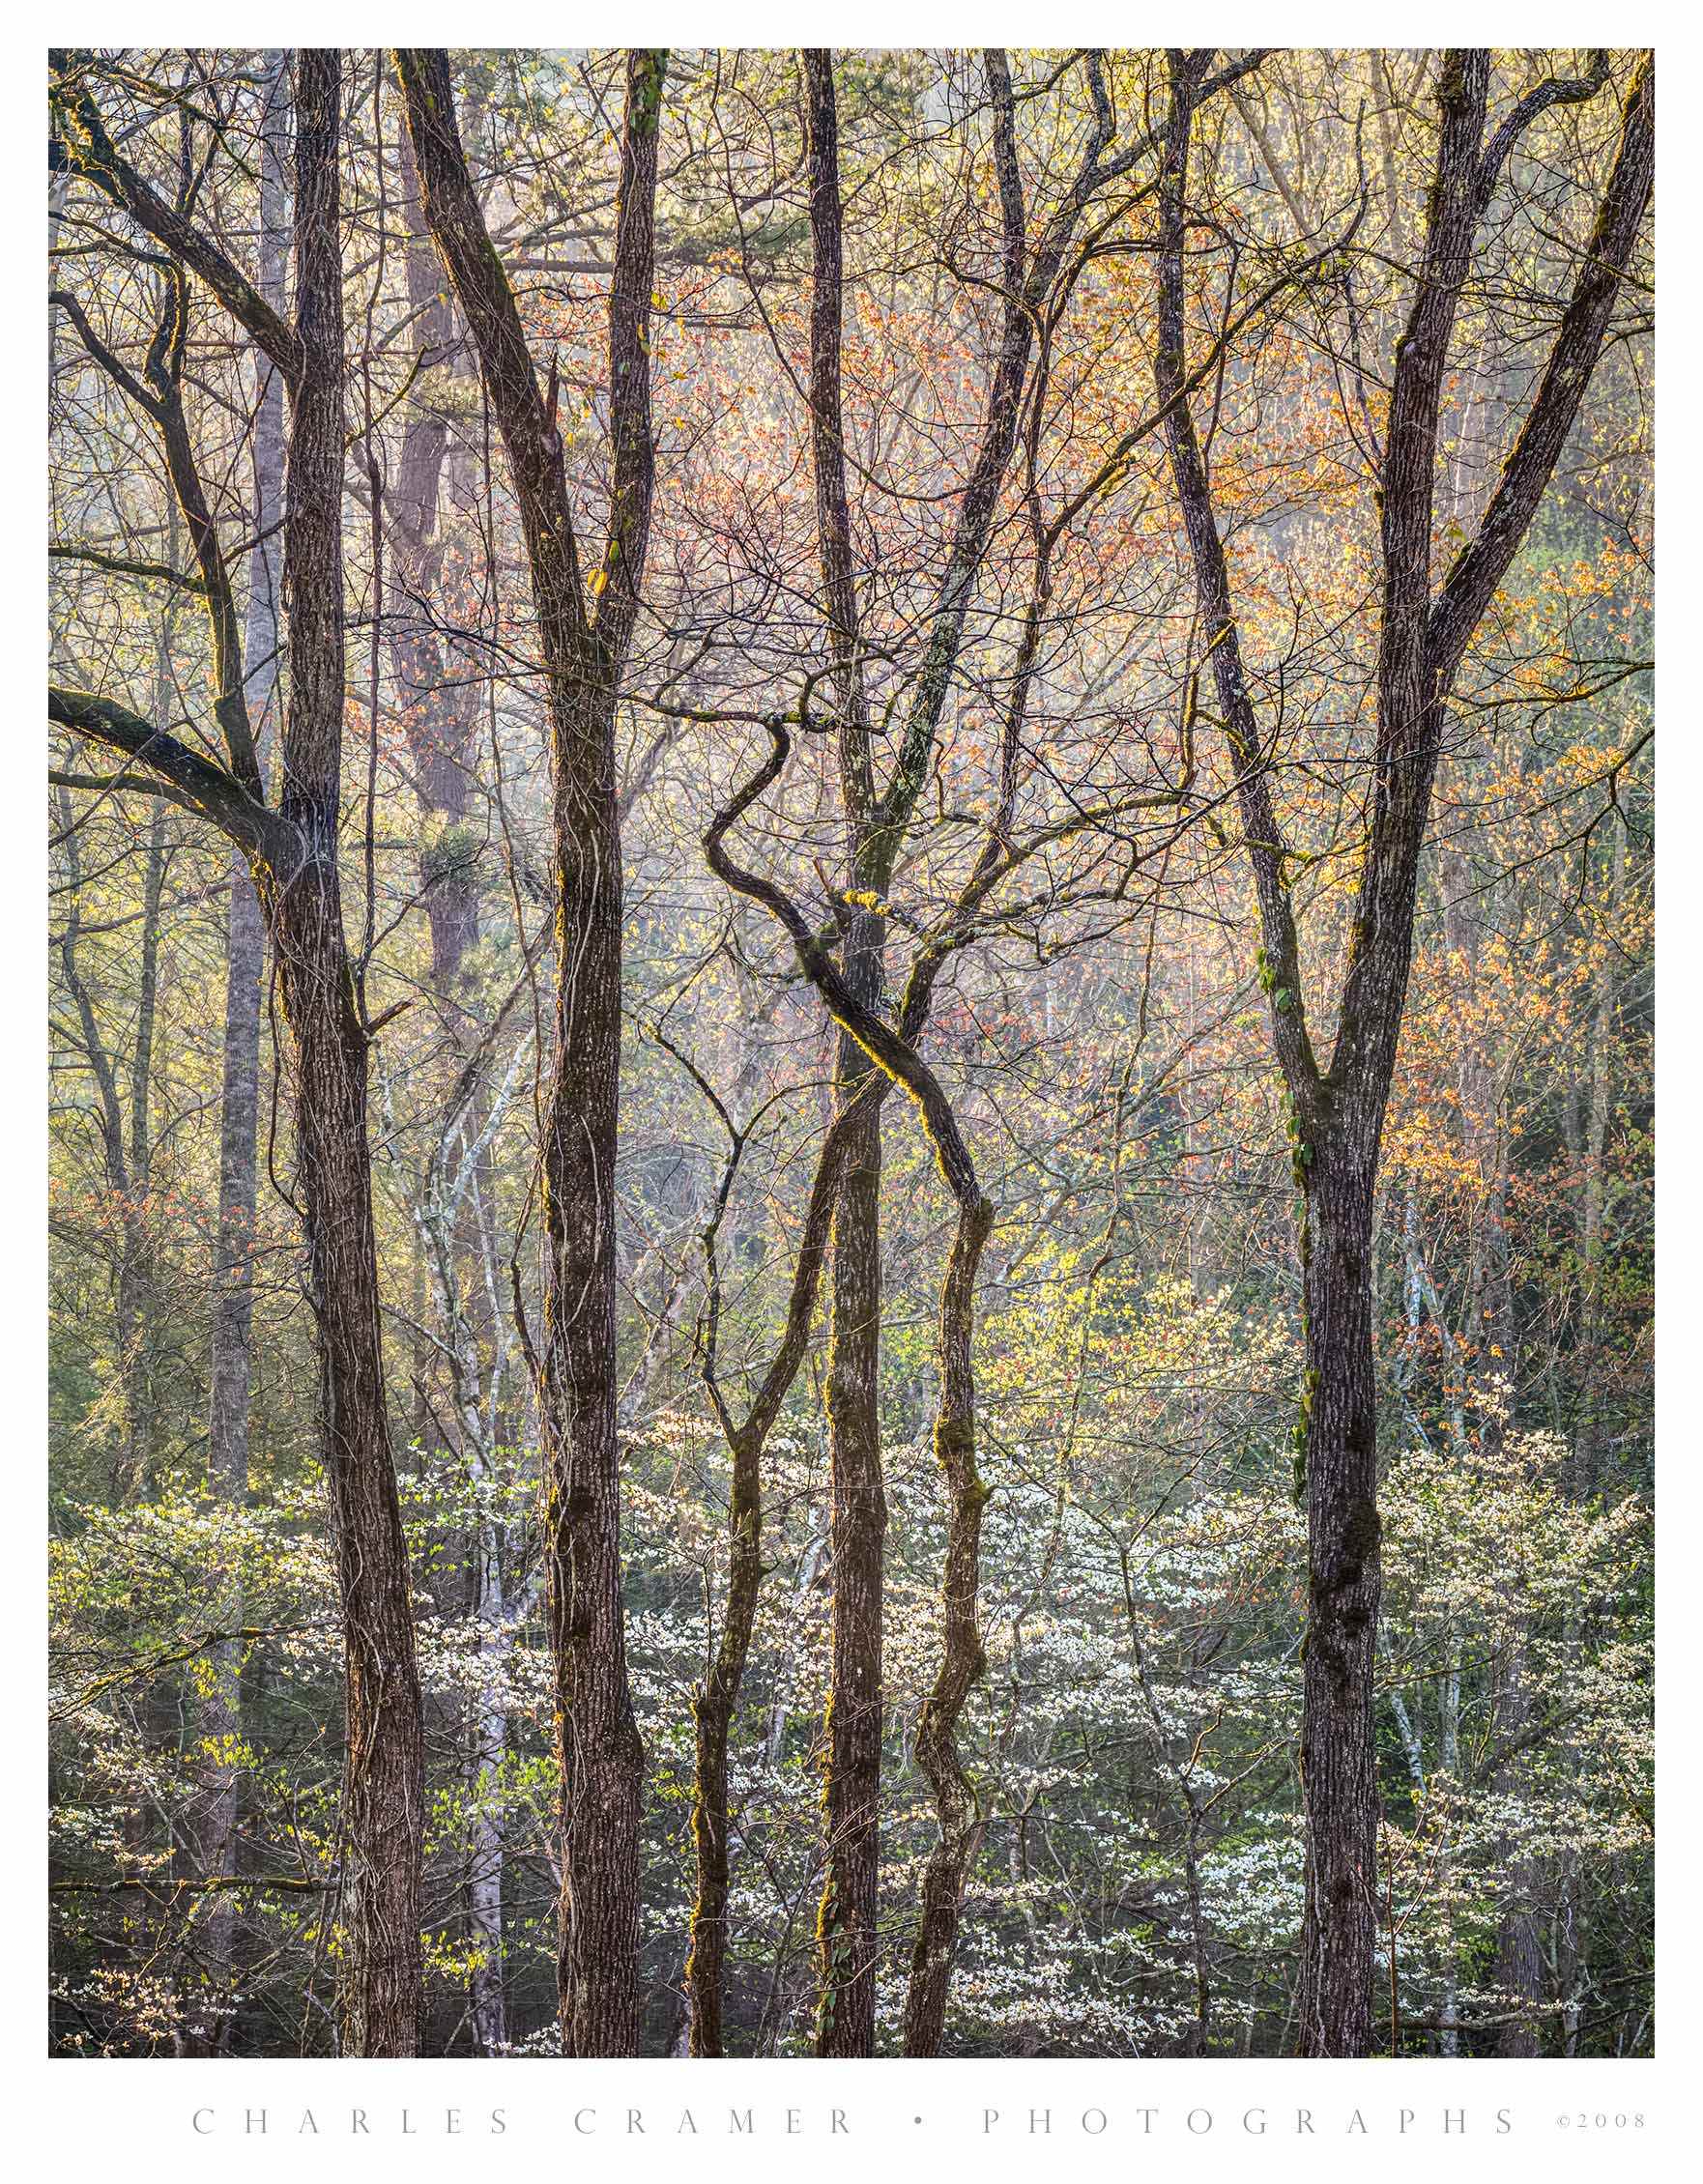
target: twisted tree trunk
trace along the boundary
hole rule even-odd
[[[947,1541],[942,1581],[942,1658],[918,1725],[915,1755],[933,1789],[940,1837],[926,1865],[903,2028],[903,2049],[907,2056],[935,2056],[940,2050],[965,1878],[976,1834],[977,1802],[957,1749],[957,1731],[965,1704],[986,1667],[978,1616],[980,1532],[988,1491],[977,1471],[972,1345],[976,1275],[995,1214],[970,1170],[953,1181],[960,1214],[941,1291],[938,1332],[939,1396],[934,1442],[948,1499]],[[944,1146],[936,1141],[943,1169],[952,1177]]]
[[[734,861],[724,845],[734,825],[783,773],[791,746],[786,728],[770,721],[771,756],[718,813],[704,841],[710,867],[728,885],[763,904],[787,931],[799,963],[837,1026],[885,1080],[903,1086],[916,1106],[944,1181],[959,1205],[959,1223],[942,1291],[940,1408],[937,1441],[950,1499],[944,1587],[945,1651],[928,1705],[918,1750],[937,1795],[941,1838],[928,1869],[906,2018],[907,2053],[937,2053],[943,2020],[964,1875],[973,1837],[973,1801],[955,1748],[961,1707],[984,1665],[977,1621],[980,1519],[986,1496],[974,1462],[974,1390],[970,1360],[975,1275],[995,1212],[979,1184],[952,1105],[915,1046],[939,970],[955,941],[938,937],[918,951],[895,1028],[861,1000],[848,971],[837,965],[785,888]],[[1004,809],[955,906],[954,928],[991,885],[999,861],[994,840],[1010,817]],[[842,1982],[825,1989],[818,2049],[834,2037],[834,2013]],[[842,1111],[840,1125],[854,1123],[855,1108]]]

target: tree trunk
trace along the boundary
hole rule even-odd
[[[259,1100],[259,1039],[265,958],[265,923],[245,859],[233,855],[230,867],[222,1081],[218,1223],[215,1246],[209,1473],[216,1490],[240,1507],[247,1492],[250,1397],[252,1381],[253,1254],[257,1201],[257,1141]]]
[[[464,1130],[481,1144],[479,1104],[461,1082],[480,1029],[463,966],[479,940],[478,845],[468,824],[479,723],[480,683],[475,660],[440,638],[435,621],[460,619],[465,560],[446,533],[444,501],[450,434],[437,390],[451,368],[453,316],[423,213],[412,140],[404,129],[397,148],[407,235],[406,278],[419,391],[404,434],[393,486],[387,497],[389,646],[420,815],[419,885],[431,937],[431,986],[447,1028],[456,1083],[449,1098]],[[473,1811],[468,1851],[468,1923],[473,1961],[468,1989],[476,2044],[484,2055],[499,2052],[507,2038],[502,1942],[504,1829],[487,1805],[507,1743],[507,1714],[500,1698],[481,1697],[471,1708],[466,1757],[467,1788]],[[490,1196],[489,1146],[476,1153],[474,1190],[455,1193],[465,1211],[438,1274],[444,1339],[455,1352],[464,1458],[480,1478],[491,1471],[492,1436],[477,1398],[480,1346],[496,1351],[482,1266],[485,1242],[476,1209]],[[485,1690],[497,1689],[511,1643],[504,1594],[505,1526],[485,1513],[468,1546],[475,1573],[474,1616],[481,1657],[491,1665]],[[416,1365],[422,1380],[429,1368],[422,1355]]]
[[[692,1822],[697,1869],[691,1947],[684,1973],[690,2007],[688,2049],[691,2055],[713,2056],[724,2053],[723,2018],[730,1867],[728,1753],[731,1726],[744,1675],[762,1579],[762,1463],[768,1437],[803,1359],[844,1168],[845,1149],[859,1117],[843,1117],[830,1128],[820,1159],[800,1240],[782,1339],[744,1421],[736,1424],[727,1410],[717,1376],[716,1336],[722,1302],[716,1237],[743,1138],[735,1136],[720,1197],[703,1237],[708,1276],[704,1378],[727,1438],[734,1465],[729,1513],[730,1571],[717,1654],[693,1703],[697,1753]]]
[[[619,1525],[619,1466],[615,1377],[615,1164],[621,1018],[621,879],[615,813],[610,704],[583,704],[559,687],[551,693],[561,967],[555,1019],[556,1049],[545,1105],[544,1208],[546,1273],[541,1404],[546,1488],[547,1618],[556,1663],[564,1895],[559,1972],[565,2047],[575,2055],[632,2054],[637,2048],[638,1825],[644,1761],[627,1679]]]
[[[469,1788],[476,1808],[469,1842],[468,1920],[475,1960],[470,1978],[470,2008],[476,2046],[485,2056],[499,2054],[507,2041],[503,1932],[503,1909],[505,1846],[502,1821],[487,1809],[507,1750],[508,1713],[499,1694],[476,1702],[469,1760]],[[502,1528],[492,1519],[481,1519],[477,1537],[477,1596],[474,1610],[479,1632],[479,1658],[488,1688],[500,1692],[512,1644],[503,1572],[504,1541]]]
[[[909,2057],[936,2056],[940,2051],[965,1879],[976,1834],[976,1799],[957,1750],[956,1732],[967,1696],[986,1669],[978,1615],[980,1525],[989,1491],[977,1472],[972,1348],[976,1273],[994,1220],[994,1210],[969,1176],[964,1188],[955,1235],[941,1290],[938,1336],[940,1390],[935,1442],[948,1498],[947,1540],[942,1584],[942,1659],[918,1725],[915,1755],[933,1789],[940,1837],[924,1871],[918,1925],[904,2016],[903,2048]]]
[[[1371,1700],[1379,1582],[1374,1370],[1370,1302],[1371,1241],[1378,1152],[1407,989],[1415,901],[1447,693],[1486,609],[1524,541],[1588,385],[1643,216],[1653,174],[1654,66],[1642,56],[1628,88],[1620,145],[1587,252],[1525,419],[1478,529],[1433,597],[1430,569],[1439,417],[1457,306],[1501,166],[1530,122],[1550,104],[1595,98],[1607,69],[1533,92],[1487,141],[1488,52],[1459,48],[1445,55],[1438,78],[1439,125],[1423,255],[1406,328],[1396,349],[1381,480],[1383,593],[1376,675],[1377,720],[1368,828],[1330,1066],[1321,1072],[1312,1047],[1284,833],[1274,807],[1208,475],[1188,402],[1185,245],[1190,141],[1211,57],[1173,50],[1160,197],[1159,320],[1155,376],[1258,903],[1261,981],[1271,1000],[1271,1043],[1285,1084],[1295,1181],[1302,1193],[1306,1376],[1297,1483],[1308,1499],[1310,1568],[1302,1768],[1308,1836],[1299,2013],[1302,2053],[1319,2056],[1365,2055],[1370,2045],[1377,1795]]]
[[[367,2056],[417,2053],[421,1973],[419,1898],[423,1811],[423,1749],[409,1568],[387,1418],[367,1121],[368,1045],[345,946],[337,856],[344,676],[341,510],[343,459],[342,282],[338,222],[338,53],[303,48],[297,56],[296,246],[301,371],[293,393],[286,500],[285,585],[290,606],[290,674],[281,814],[301,844],[293,870],[272,865],[261,879],[296,1055],[297,1166],[309,1247],[308,1290],[319,1340],[322,1426],[345,1630],[346,1747],[340,2011],[344,2052]]]
[[[882,1598],[886,1512],[880,1432],[881,1120],[869,1059],[842,1026],[835,1054],[836,1128],[845,1130],[845,1167],[833,1219],[828,1383],[831,1565],[830,1664],[824,1761],[825,1873],[816,1924],[819,1960],[818,2054],[826,2056],[865,2056],[874,2053],[882,1710]],[[843,246],[836,97],[830,53],[815,47],[803,53],[813,260],[810,333],[810,403],[819,557],[840,719],[837,742],[846,825],[846,881],[851,890],[884,895],[883,853],[858,638],[858,612],[845,467],[842,400]],[[863,1009],[879,1009],[884,988],[884,919],[868,907],[853,910],[842,945],[847,984]]]
[[[438,390],[450,371],[454,322],[423,214],[412,141],[405,129],[397,150],[407,234],[406,277],[419,390],[403,437],[394,484],[387,497],[389,644],[421,816],[420,884],[432,938],[432,984],[455,1029],[466,1031],[460,991],[463,960],[479,939],[476,845],[467,828],[474,754],[478,734],[480,685],[477,662],[439,637],[436,621],[459,618],[463,560],[444,530],[442,499],[450,434]]]
[[[236,1510],[247,1506],[252,1379],[253,1261],[258,1196],[257,1168],[262,987],[265,967],[265,920],[246,857],[234,850],[230,859],[220,1132],[219,1199],[214,1257],[208,1476],[213,1491]],[[259,540],[250,557],[245,645],[245,700],[260,749],[276,687],[280,631],[278,524],[283,504],[284,390],[280,373],[256,352],[260,392],[254,425],[254,522]],[[213,1687],[206,1713],[207,1733],[219,1746],[204,1836],[205,1870],[212,1876],[238,1871],[238,1777],[229,1743],[242,1736],[240,1641],[218,1645],[212,1660]],[[263,92],[260,288],[267,302],[281,314],[286,303],[288,78],[286,55],[277,49],[267,54]],[[237,1901],[221,1895],[209,1906],[205,1947],[214,1987],[228,1990],[232,1977]],[[245,1622],[240,1594],[230,1601],[230,1622],[239,1628]],[[228,2024],[217,2044],[228,2045]]]
[[[447,55],[437,49],[396,49],[424,213],[480,357],[483,379],[505,445],[522,520],[547,682],[558,943],[554,1053],[542,1121],[545,1308],[539,1388],[545,1510],[546,1614],[555,1669],[563,1860],[559,1996],[564,2052],[583,2056],[635,2053],[638,2040],[639,1821],[645,1764],[627,1680],[620,1541],[620,1480],[615,1380],[616,1150],[621,1005],[622,881],[613,722],[647,559],[653,476],[649,352],[657,145],[665,54],[645,48],[629,52],[609,321],[611,486],[607,538],[588,615],[554,404],[545,404],[506,275],[487,235],[461,147]]]
[[[881,1285],[880,1221],[881,1129],[880,1106],[865,1101],[850,1126],[844,1177],[834,1218],[828,1387],[831,1508],[830,1683],[826,1726],[826,1869],[817,1923],[821,1983],[817,2049],[824,2056],[870,2055],[875,2038],[880,1798],[882,1718],[882,1588],[886,1523],[878,1403]],[[837,1082],[842,1110],[861,1092],[871,1065],[848,1035],[840,1035]],[[880,950],[852,958],[863,1000],[880,989]]]
[[[129,1084],[128,1187],[123,1199],[123,1255],[119,1268],[118,1315],[125,1404],[121,1451],[115,1475],[115,1500],[121,1503],[149,1491],[160,1434],[159,1366],[159,1309],[158,1255],[150,1198],[153,1144],[150,1117],[154,1070],[153,1048],[159,997],[159,917],[165,868],[165,809],[158,803],[149,821],[142,888],[142,934],[137,962],[137,1011]],[[157,716],[168,685],[168,622],[161,636],[157,683]]]
[[[810,336],[810,406],[823,597],[833,662],[849,886],[852,896],[884,901],[927,773],[1017,434],[1034,332],[1087,198],[1105,178],[1098,163],[1111,133],[1108,112],[1038,248],[1028,251],[1009,64],[999,48],[984,55],[993,111],[1006,292],[981,426],[887,788],[878,794],[861,656],[842,410],[843,247],[836,100],[830,53],[818,47],[803,52],[813,267]],[[874,2053],[882,1700],[882,1589],[886,1518],[878,1410],[881,1300],[880,1240],[881,1143],[879,1110],[860,1101],[834,1226],[829,1387],[833,1587],[825,1790],[826,1873],[818,1920],[820,1993],[817,2049],[824,2057]],[[865,906],[850,913],[842,944],[845,996],[852,1014],[880,1011],[884,989],[884,915]],[[855,1100],[871,1067],[857,1041],[841,1036],[835,1082],[842,1113]]]
[[[1305,1910],[1302,1940],[1303,2052],[1313,2055],[1364,2055],[1371,2043],[1372,1957],[1378,1924],[1374,1876],[1378,1808],[1371,1693],[1380,1583],[1376,1473],[1376,1396],[1371,1312],[1371,1238],[1377,1138],[1340,1125],[1315,1146],[1308,1179],[1304,1292],[1307,1401],[1305,1466],[1309,1540],[1309,1572],[1301,1768],[1307,1832]]]
[[[694,1700],[695,1769],[692,1825],[697,1874],[685,1980],[690,2005],[688,2054],[698,2056],[720,2056],[724,2052],[723,2015],[730,1870],[729,1848],[728,1762],[730,1730],[750,1640],[761,1578],[761,1449],[742,1434],[733,1448],[734,1473],[729,1516],[730,1570],[721,1639],[710,1674]]]
[[[341,259],[338,224],[338,52],[305,48],[297,55],[296,204],[297,326],[292,330],[202,238],[171,225],[169,244],[205,273],[290,379],[291,419],[285,496],[284,587],[289,600],[290,672],[280,810],[265,807],[245,699],[235,607],[216,530],[209,517],[171,359],[150,370],[152,393],[130,382],[127,389],[156,424],[203,574],[214,657],[215,707],[230,759],[230,773],[113,703],[57,689],[49,694],[53,717],[150,763],[189,806],[216,819],[250,856],[295,1048],[297,1162],[320,1372],[321,1425],[344,1629],[346,1722],[339,2007],[346,2053],[410,2055],[417,2049],[421,1961],[419,1911],[423,1809],[421,1724],[408,1565],[387,1422],[366,1116],[367,1045],[344,938],[337,860],[344,680],[341,508],[343,449]],[[120,170],[91,101],[78,105],[93,173],[145,225],[165,216],[137,179]],[[182,313],[186,287],[180,272],[167,298],[167,313]]]
[[[955,1748],[957,1714],[982,1665],[976,1599],[982,1487],[975,1472],[970,1345],[975,1274],[993,1217],[949,1101],[914,1049],[948,945],[918,950],[895,1030],[866,997],[870,955],[854,924],[843,944],[845,966],[837,964],[794,901],[777,883],[733,861],[724,845],[733,826],[784,772],[792,745],[788,730],[770,718],[770,757],[717,814],[703,842],[710,867],[729,886],[764,904],[788,932],[799,963],[842,1034],[841,1075],[851,1047],[870,1082],[866,1098],[873,1106],[882,1079],[903,1084],[914,1102],[961,1218],[942,1298],[939,1451],[952,1500],[945,1578],[946,1652],[929,1705],[924,1765],[936,1789],[941,1827],[940,1856],[930,1865],[912,1988],[916,2037],[938,2045],[973,1812]],[[836,1682],[830,1693],[829,1842],[829,1875],[818,1927],[823,1972],[818,2052],[869,2054],[874,2043],[876,1834],[880,1750],[880,1692],[857,1687],[843,1693]],[[834,1614],[843,1588],[864,1620],[849,1635],[864,1658],[880,1652],[880,1563],[838,1572]],[[843,1106],[834,1127],[848,1135],[836,1227],[855,1180],[863,1104]],[[956,908],[965,917],[994,870],[1009,809],[997,818]],[[829,1381],[830,1424],[837,1424],[842,1403],[838,1327]],[[884,1515],[877,1440],[857,1455],[875,1460],[866,1494]],[[879,1285],[879,1260],[863,1260],[856,1271]],[[844,1875],[864,1891],[855,1901],[838,1884]],[[865,1781],[871,1786],[867,1807],[851,1801]],[[848,1840],[872,1854],[848,1860]],[[865,1932],[870,1940],[867,1959],[854,1953]],[[840,1718],[850,1710],[856,1742]]]

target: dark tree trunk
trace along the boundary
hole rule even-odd
[[[546,1485],[547,1616],[556,1664],[564,1894],[559,1974],[565,2048],[576,2055],[632,2054],[637,2048],[638,1832],[644,1759],[629,1693],[621,1594],[615,1360],[615,1161],[621,1019],[621,888],[609,707],[587,705],[563,691],[552,714],[556,774],[555,841],[563,973],[558,986],[555,1056],[546,1098],[543,1158],[546,1284],[540,1403]]]
[[[817,2045],[822,2055],[868,2055],[874,2051],[877,1952],[876,1933],[882,1715],[882,1594],[886,1510],[878,1408],[881,1299],[880,1226],[881,1125],[880,1107],[872,1102],[858,1106],[847,1135],[846,1169],[833,1221],[830,1340],[827,1391],[831,1481],[830,1547],[832,1587],[825,1786],[826,1869],[818,1918],[821,1992]],[[867,1058],[842,1034],[836,1078],[842,1112],[857,1099],[870,1074]],[[852,956],[849,976],[865,1006],[880,998],[880,947]]]
[[[1308,1409],[1305,1450],[1309,1572],[1301,1767],[1307,1834],[1302,1991],[1308,2001],[1302,2039],[1308,2053],[1365,2053],[1370,2043],[1372,1959],[1378,1921],[1374,1883],[1378,1796],[1371,1702],[1380,1587],[1376,1488],[1376,1395],[1371,1304],[1371,1245],[1375,1139],[1367,1147],[1364,1118],[1359,1135],[1340,1123],[1315,1145],[1308,1191],[1309,1244],[1304,1278]]]
[[[166,797],[218,824],[250,859],[271,936],[295,1051],[297,1159],[319,1361],[322,1435],[345,1639],[346,1746],[341,1854],[339,2008],[345,2053],[401,2056],[417,2052],[421,1974],[419,1898],[423,1826],[423,1755],[408,1561],[388,1428],[366,1118],[368,1044],[344,938],[337,855],[345,672],[341,518],[344,444],[339,178],[340,53],[317,48],[298,51],[295,182],[296,323],[291,326],[179,208],[165,204],[115,149],[87,89],[55,87],[62,127],[83,172],[172,254],[162,322],[140,383],[102,342],[71,299],[61,300],[90,353],[156,429],[200,568],[211,642],[215,714],[226,747],[223,764],[107,698],[52,688],[49,717],[147,765]],[[210,516],[181,398],[188,270],[211,288],[285,377],[291,398],[283,552],[291,650],[280,809],[267,806],[245,698],[237,611],[217,530]],[[57,78],[70,57],[50,55]]]
[[[274,862],[262,877],[296,1062],[297,1170],[309,1244],[308,1292],[319,1337],[322,1425],[345,1625],[347,1739],[341,1913],[345,1939],[339,2001],[346,2053],[401,2056],[417,2053],[421,1973],[419,1898],[423,1808],[421,1710],[415,1651],[410,1573],[388,1428],[367,1127],[368,1046],[344,940],[337,850],[345,674],[341,523],[343,459],[342,278],[338,226],[339,57],[333,48],[298,52],[295,232],[301,373],[294,388],[286,491],[285,575],[290,642],[281,815],[301,848],[290,869]]]
[[[731,1726],[748,1652],[761,1580],[761,1450],[742,1435],[733,1446],[733,1475],[729,1517],[730,1567],[720,1642],[709,1674],[694,1698],[695,1766],[692,1821],[696,1880],[685,1977],[689,2006],[688,2052],[695,2056],[720,2056],[724,2052],[723,2015],[730,1878],[728,1764]]]
[[[1647,56],[1633,71],[1620,148],[1584,261],[1532,405],[1477,532],[1433,597],[1430,558],[1439,417],[1457,304],[1501,166],[1532,119],[1550,104],[1595,97],[1607,66],[1577,81],[1552,80],[1520,101],[1487,141],[1487,52],[1448,53],[1440,70],[1437,152],[1413,305],[1396,355],[1382,476],[1383,609],[1376,675],[1378,709],[1368,835],[1330,1067],[1321,1073],[1312,1049],[1282,830],[1273,807],[1207,473],[1189,406],[1184,264],[1190,138],[1211,54],[1170,54],[1171,103],[1160,192],[1160,296],[1155,375],[1258,901],[1273,1048],[1286,1086],[1294,1177],[1302,1198],[1306,1377],[1296,1467],[1308,1507],[1310,1573],[1302,1758],[1307,1882],[1298,2005],[1303,2055],[1362,2055],[1371,2048],[1377,1789],[1371,1687],[1379,1588],[1374,1369],[1370,1295],[1371,1218],[1380,1141],[1406,993],[1416,893],[1447,692],[1485,611],[1528,532],[1591,376],[1649,195],[1653,151],[1653,73]]]
[[[638,1830],[645,1764],[626,1670],[620,1540],[620,1476],[615,1377],[615,1166],[621,1031],[622,882],[613,717],[638,609],[649,537],[652,476],[649,347],[657,140],[665,55],[646,49],[629,53],[610,314],[612,479],[607,542],[588,613],[554,408],[545,405],[506,276],[485,231],[460,142],[447,55],[431,48],[396,51],[425,217],[475,341],[519,502],[548,683],[558,943],[555,1047],[543,1119],[544,1329],[539,1382],[545,1493],[546,1612],[555,1667],[563,1864],[559,1994],[564,2052],[586,2057],[637,2050]]]
[[[830,1476],[831,1629],[824,1791],[825,1874],[818,1915],[819,1980],[818,2053],[832,2057],[874,2053],[882,1715],[882,1597],[886,1512],[879,1422],[881,1295],[880,1242],[881,1123],[879,1102],[868,1097],[871,1064],[851,1036],[841,1031],[834,1073],[846,1163],[833,1217],[828,1388]],[[840,712],[839,754],[847,824],[848,886],[880,893],[881,854],[864,684],[857,650],[858,620],[845,470],[841,399],[842,231],[836,102],[830,55],[815,48],[804,54],[813,248],[810,396],[820,559]],[[862,1007],[879,1009],[884,986],[884,919],[865,908],[852,914],[843,948],[847,982]]]

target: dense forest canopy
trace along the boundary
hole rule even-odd
[[[101,51],[50,56],[51,2033],[62,2055],[1621,2055],[1652,2052],[1652,62],[1628,51]]]

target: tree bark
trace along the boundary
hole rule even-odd
[[[285,585],[290,619],[289,686],[280,813],[300,848],[289,870],[273,863],[261,874],[297,1063],[297,1162],[309,1242],[308,1288],[320,1340],[322,1426],[345,1623],[347,1738],[341,1916],[346,1938],[340,1999],[344,2050],[362,2055],[407,2055],[417,2052],[421,1972],[419,1899],[423,1807],[423,1753],[409,1566],[388,1428],[367,1127],[368,1037],[359,1014],[344,936],[337,854],[345,675],[341,522],[344,428],[338,152],[340,57],[334,50],[302,49],[297,58],[295,247],[301,371],[293,391],[286,485]]]
[[[941,1290],[938,1331],[939,1396],[934,1442],[948,1499],[947,1539],[942,1583],[942,1658],[919,1722],[914,1750],[934,1793],[939,1838],[925,1869],[903,2030],[903,2053],[915,2058],[939,2055],[965,1881],[975,1836],[976,1799],[957,1748],[957,1730],[966,1701],[986,1668],[978,1616],[980,1531],[988,1491],[977,1471],[972,1347],[976,1275],[995,1214],[970,1170],[954,1183],[960,1213]],[[943,1171],[952,1174],[944,1146],[936,1143]]]
[[[475,341],[520,506],[545,668],[550,727],[558,944],[554,1054],[542,1125],[545,1304],[539,1393],[546,1499],[547,1618],[555,1665],[563,1865],[559,1991],[563,2051],[581,2057],[637,2050],[638,1830],[645,1764],[627,1677],[620,1544],[620,1472],[615,1386],[615,1159],[620,1063],[622,881],[613,722],[647,559],[653,472],[649,355],[657,140],[665,55],[646,48],[628,54],[610,318],[612,482],[606,546],[586,601],[554,408],[545,406],[507,279],[485,231],[460,142],[447,56],[435,48],[396,50],[425,217]]]
[[[1313,1234],[1304,1276],[1307,1383],[1310,1394],[1305,1451],[1309,1543],[1309,1579],[1301,1765],[1306,1815],[1306,1901],[1302,1945],[1302,2045],[1307,2055],[1366,2054],[1371,2046],[1371,1967],[1378,1923],[1374,1882],[1378,1801],[1371,1697],[1380,1582],[1376,1472],[1376,1393],[1371,1330],[1370,1262],[1375,1139],[1369,1149],[1364,1119],[1358,1132],[1333,1131],[1328,1146],[1316,1148],[1307,1194]]]
[[[844,1138],[844,1170],[833,1213],[827,1394],[830,1469],[830,1666],[823,1792],[827,1860],[818,1912],[819,1994],[817,2047],[821,2055],[866,2055],[874,2053],[880,1764],[883,1706],[882,1602],[886,1511],[880,1432],[881,1121],[867,1057],[843,1030],[836,1049],[835,1092]],[[813,257],[810,403],[820,558],[840,721],[837,740],[846,823],[849,890],[879,895],[880,844],[866,698],[857,647],[858,619],[844,458],[841,394],[842,225],[835,93],[830,54],[811,48],[803,54]],[[844,944],[846,977],[861,1007],[879,1008],[884,986],[884,919],[871,907],[852,911]]]

